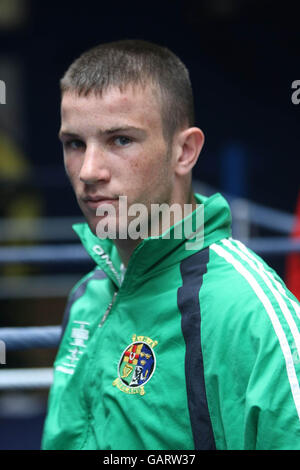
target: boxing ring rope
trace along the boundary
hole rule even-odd
[[[51,245],[50,241],[58,242],[75,240],[76,236],[69,226],[78,221],[71,217],[63,218],[43,218],[33,223],[29,220],[17,221],[0,221],[0,242],[14,241],[10,234],[16,230],[19,238],[25,241],[46,241],[49,243],[37,246],[0,246],[0,266],[11,264],[48,265],[78,265],[86,267],[88,263],[93,262],[80,243],[66,243]],[[267,208],[243,199],[231,198],[225,195],[229,202],[233,215],[234,238],[238,238],[259,255],[286,255],[290,253],[300,253],[300,240],[293,240],[285,236],[250,238],[250,225],[256,225],[286,235],[291,233],[295,223],[295,216],[273,209]],[[0,346],[5,344],[5,351],[26,350],[36,348],[57,348],[61,337],[61,326],[44,326],[42,327],[10,327],[0,328]],[[50,387],[53,379],[53,368],[15,369],[6,369],[2,362],[0,369],[0,390],[46,389]],[[69,290],[75,283],[76,276],[63,276],[58,274],[52,276],[53,280],[59,276],[55,283],[40,296],[60,296],[67,297]],[[207,195],[217,192],[212,188],[199,184],[194,189]],[[33,280],[25,286],[29,291],[28,296],[21,292],[19,297],[30,297],[30,284],[34,284]],[[39,296],[39,290],[33,288],[31,294],[34,298]],[[0,298],[5,298],[6,293],[1,288],[0,281]],[[55,291],[55,285],[63,284],[60,290]],[[21,281],[15,278],[16,286]],[[13,283],[9,298],[12,298]],[[52,275],[43,278],[50,280]]]
[[[53,368],[37,368],[33,369],[18,369],[0,370],[0,390],[24,390],[43,389],[47,389],[51,386],[53,379]]]
[[[6,351],[26,350],[36,348],[44,348],[49,349],[58,347],[62,330],[60,326],[47,326],[45,327],[14,327],[0,328],[0,339],[5,345]],[[53,379],[53,368],[24,368],[22,369],[0,369],[0,390],[20,390],[47,389],[51,386]]]
[[[45,327],[12,327],[0,328],[0,339],[5,343],[7,351],[12,350],[23,350],[37,348],[55,348],[58,346],[61,333],[61,326],[47,326]]]
[[[52,263],[56,264],[75,263],[79,263],[83,262],[92,263],[91,259],[87,253],[81,245],[70,244],[61,246],[51,246],[51,245],[40,247],[33,246],[29,247],[14,247],[0,248],[0,265],[19,263],[38,264],[48,264]],[[293,252],[300,252],[300,240],[291,240],[281,237],[260,237],[242,241],[246,242],[247,246],[255,251],[259,254],[285,254]]]
[[[25,263],[34,264],[42,264],[40,263],[55,264],[75,263],[92,260],[84,249],[82,245],[76,244],[65,244],[56,246],[52,245],[16,247],[0,247],[0,265]]]

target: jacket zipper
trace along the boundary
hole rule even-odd
[[[113,296],[112,300],[108,306],[102,318],[100,323],[99,323],[98,327],[101,328],[105,322],[110,312],[115,301],[117,295],[117,291],[116,291]]]
[[[92,425],[91,422],[92,418],[91,405],[90,399],[87,393],[87,387],[85,387],[84,390],[84,396],[88,413],[88,418],[87,422],[88,422],[85,439],[82,444],[80,448],[81,449],[85,449],[86,444],[87,444]],[[105,322],[108,316],[115,301],[118,292],[116,291],[113,295],[112,299],[107,308],[97,328],[101,328]],[[83,379],[86,380],[86,374]]]

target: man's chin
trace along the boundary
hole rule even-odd
[[[96,226],[92,223],[88,221],[87,222],[90,229],[93,234],[93,235],[97,236],[96,230]]]
[[[141,231],[141,225],[133,222],[130,218],[123,220],[123,218],[106,216],[101,217],[97,216],[93,217],[85,217],[91,232],[100,239],[121,240],[131,240],[135,241],[139,239],[147,238],[149,236],[148,231],[148,221],[145,221],[145,225],[144,230]]]
[[[92,233],[96,236],[98,236],[97,233],[97,229],[99,222],[100,217],[92,217],[91,218],[90,213],[88,217],[85,213],[84,215],[85,219]],[[102,220],[104,218],[103,216]],[[99,238],[101,238],[100,236]]]
[[[107,215],[102,217],[86,218],[89,227],[92,233],[100,239],[109,239],[114,240],[119,238],[119,231],[116,219],[109,218]],[[125,238],[127,238],[126,234],[127,232],[127,228],[125,228]],[[124,232],[124,230],[121,231]]]

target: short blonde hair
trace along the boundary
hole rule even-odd
[[[192,88],[187,68],[177,56],[167,48],[143,40],[122,40],[113,42],[101,44],[85,52],[70,65],[60,82],[61,92],[74,91],[81,95],[87,95],[91,92],[100,95],[110,87],[115,86],[123,89],[129,84],[145,86],[150,83],[157,89],[161,108],[163,132],[166,140],[171,140],[175,132],[181,128],[194,125],[194,106]]]

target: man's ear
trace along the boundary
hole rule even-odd
[[[204,144],[205,137],[201,129],[196,127],[192,127],[180,132],[177,136],[175,143],[175,153],[176,157],[175,168],[175,172],[179,175],[184,175],[189,173],[197,162],[200,153]]]

